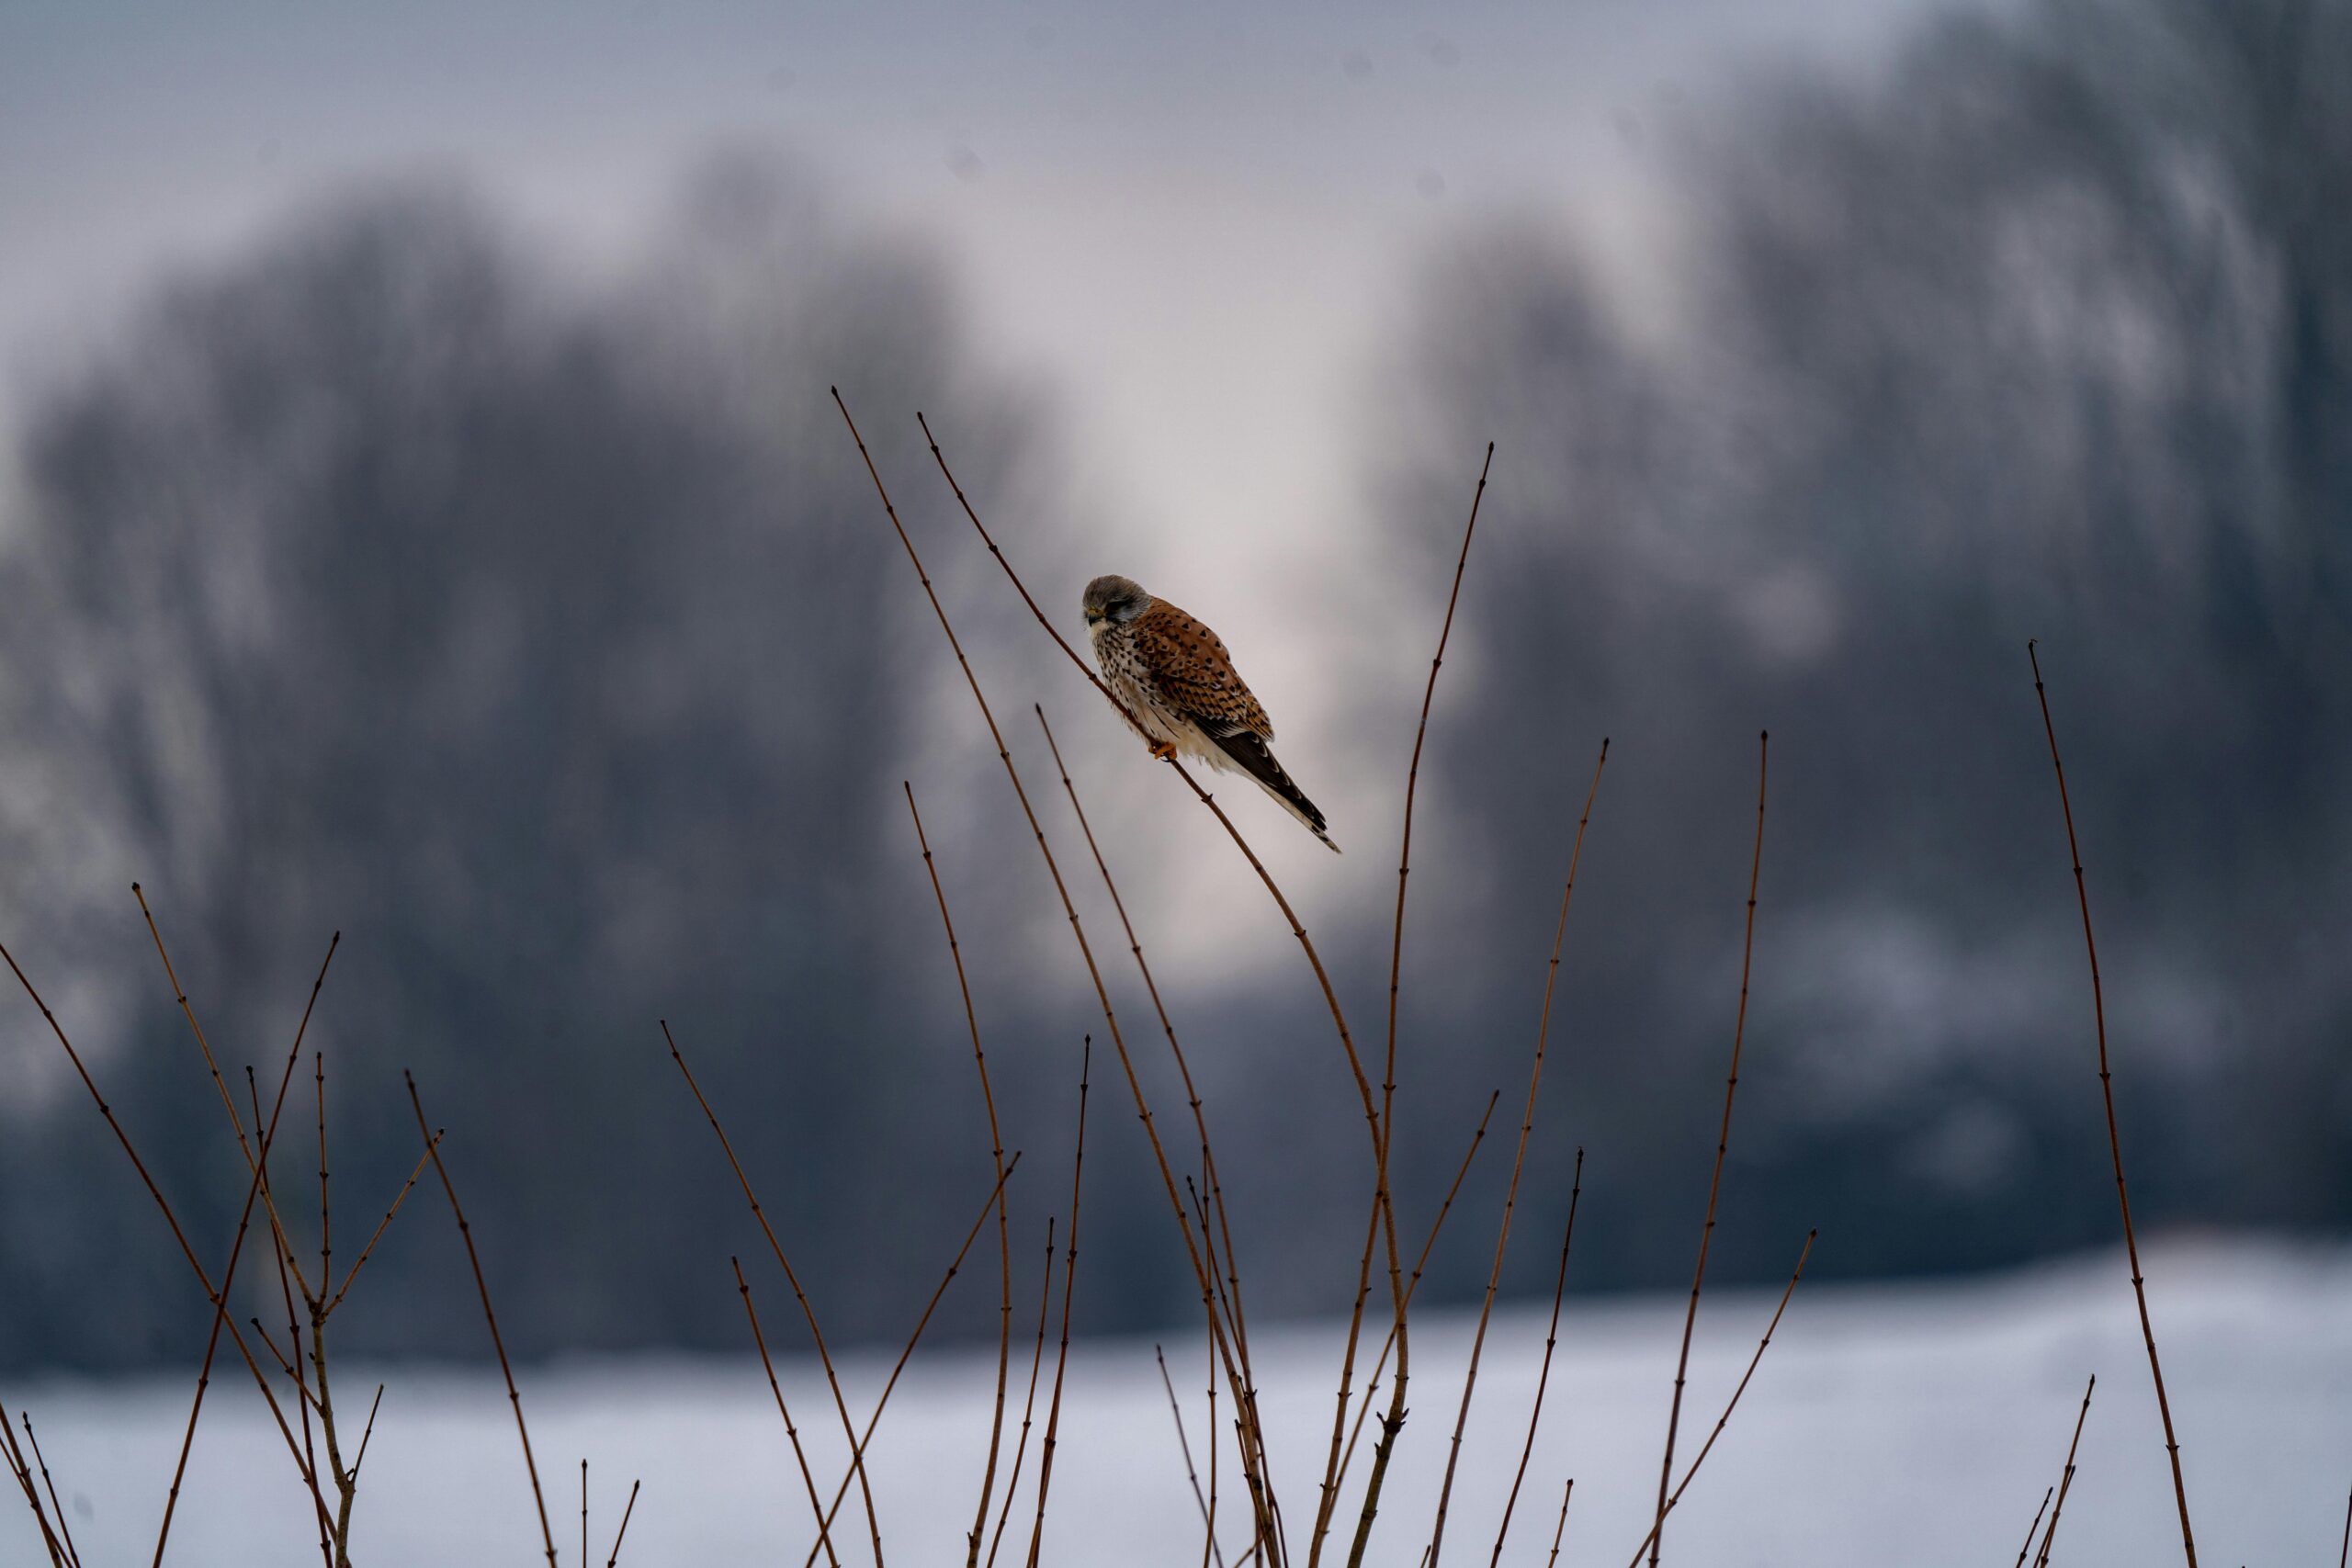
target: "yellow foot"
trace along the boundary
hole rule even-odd
[[[1148,750],[1154,760],[1168,760],[1173,756],[1176,749],[1172,743],[1162,741],[1149,743]]]

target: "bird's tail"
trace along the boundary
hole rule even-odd
[[[1329,834],[1325,815],[1287,775],[1264,740],[1253,733],[1244,730],[1229,736],[1210,737],[1235,766],[1258,783],[1267,794],[1303,823],[1326,846],[1337,853],[1340,849]]]

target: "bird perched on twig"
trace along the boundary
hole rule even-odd
[[[1082,607],[1097,664],[1156,759],[1177,755],[1248,775],[1336,853],[1324,815],[1289,777],[1269,749],[1274,730],[1264,710],[1238,673],[1223,641],[1203,623],[1124,576],[1107,575],[1093,579],[1084,590]]]

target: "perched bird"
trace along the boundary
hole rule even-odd
[[[1175,754],[1247,774],[1337,853],[1323,814],[1289,777],[1269,749],[1274,728],[1236,670],[1222,640],[1200,621],[1122,575],[1097,576],[1084,590],[1082,608],[1096,660],[1109,686],[1128,709],[1155,759]]]

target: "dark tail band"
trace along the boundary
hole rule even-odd
[[[1263,739],[1247,730],[1227,736],[1210,737],[1232,761],[1308,828],[1319,840],[1337,853],[1340,847],[1330,839],[1325,816],[1288,776]]]

